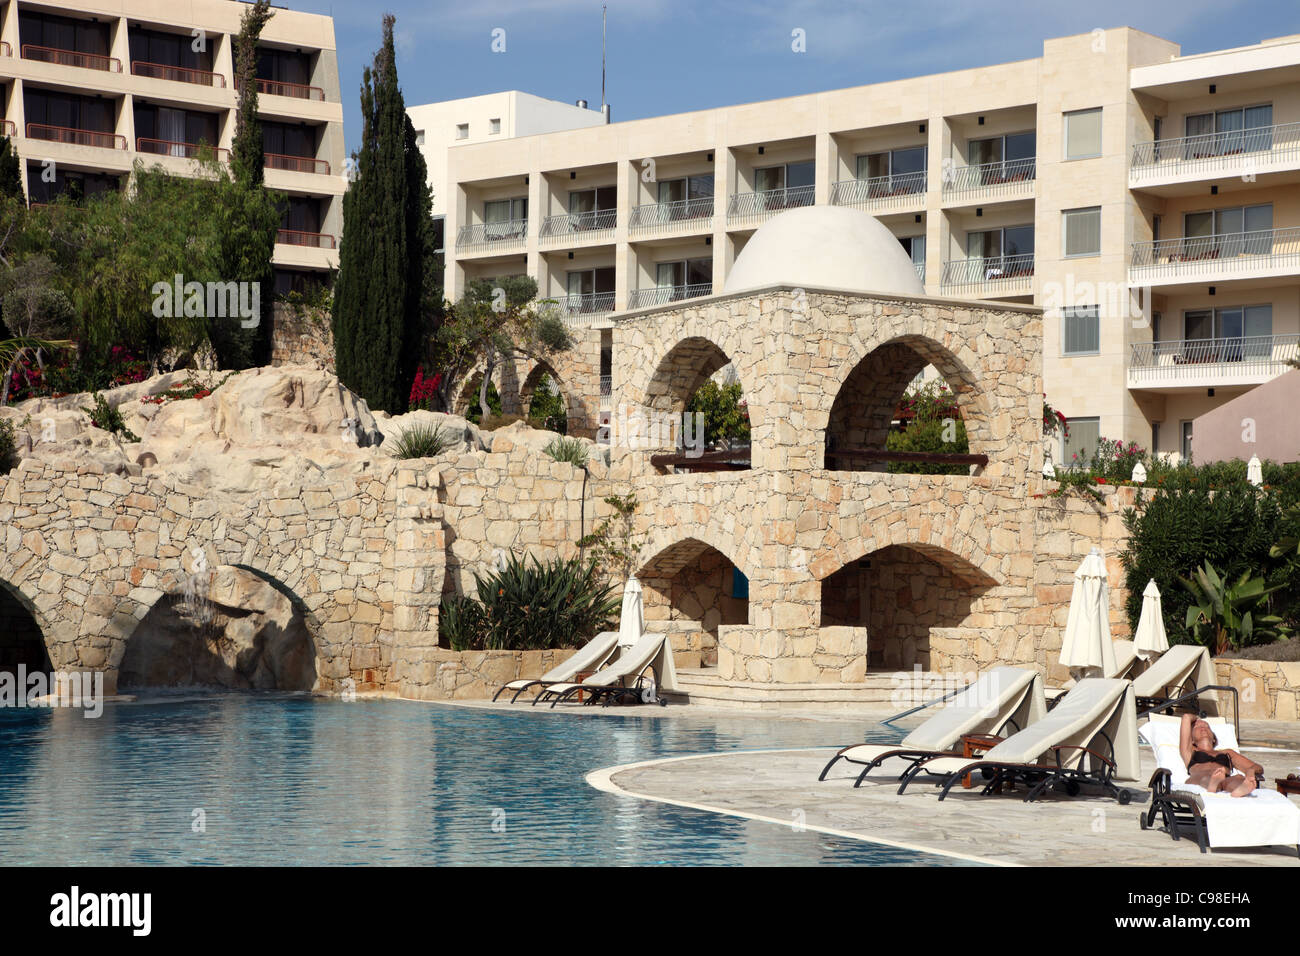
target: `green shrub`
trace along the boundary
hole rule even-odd
[[[15,429],[12,422],[6,419],[0,419],[0,474],[7,474],[20,463],[17,450]]]
[[[92,396],[95,403],[93,408],[84,407],[81,409],[89,415],[94,426],[119,436],[127,442],[139,442],[140,438],[127,428],[123,417],[120,411],[116,406],[110,405],[100,393],[96,392]]]
[[[605,582],[594,561],[583,564],[576,559],[553,559],[544,565],[536,559],[524,560],[511,554],[504,570],[483,575],[475,574],[478,601],[465,597],[444,599],[440,611],[440,641],[457,650],[520,649],[544,649],[576,647],[615,624],[620,601],[615,589]]]
[[[564,398],[548,375],[543,374],[533,392],[528,411],[528,420],[533,427],[557,432],[563,435],[567,432],[567,413]]]
[[[1224,654],[1233,649],[1285,639],[1289,631],[1279,616],[1268,613],[1269,596],[1281,589],[1282,585],[1267,586],[1265,581],[1248,570],[1234,581],[1219,575],[1207,560],[1202,568],[1198,568],[1192,577],[1179,579],[1193,598],[1183,622],[1197,642],[1209,648],[1216,654]]]
[[[589,456],[588,448],[581,440],[562,437],[558,437],[550,442],[544,449],[545,454],[557,461],[566,462],[576,467],[582,467],[587,464]]]
[[[451,443],[451,436],[440,426],[436,427],[424,424],[415,424],[401,432],[397,438],[393,439],[390,453],[397,459],[416,459],[436,457],[446,451]]]
[[[966,429],[955,400],[944,382],[935,379],[907,393],[900,402],[902,410],[911,412],[913,417],[897,430],[891,429],[886,438],[886,449],[891,451],[960,454],[969,454],[969,444]],[[892,473],[947,474],[967,475],[970,471],[969,465],[913,462],[889,462],[886,469]]]
[[[701,415],[703,419],[705,446],[711,448],[724,443],[729,447],[749,444],[751,431],[749,413],[740,382],[722,385],[708,379],[693,395],[687,407],[688,412]]]

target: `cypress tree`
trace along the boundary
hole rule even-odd
[[[7,197],[20,199],[24,198],[21,176],[20,160],[9,136],[2,136],[0,140],[0,197]]]
[[[365,400],[371,408],[398,414],[405,410],[418,356],[418,344],[426,331],[422,316],[426,297],[426,248],[432,241],[427,178],[398,84],[393,37],[394,16],[383,18],[383,41],[372,66],[364,71],[361,92],[363,131],[360,149],[353,154],[355,176],[343,200],[344,230],[332,319],[337,374],[341,382]]]

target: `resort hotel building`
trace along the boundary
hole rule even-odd
[[[137,160],[183,175],[191,173],[202,147],[215,148],[219,159],[227,160],[234,136],[237,99],[234,72],[234,43],[246,5],[236,0],[187,0],[183,5],[147,0],[78,0],[59,4],[13,0],[0,6],[0,117],[22,160],[24,184],[30,203],[47,203],[62,193],[88,194],[122,187]],[[288,194],[289,202],[274,250],[277,292],[289,291],[337,267],[345,189],[343,118],[333,18],[277,8],[263,32],[257,82],[266,156],[266,186]]]
[[[417,130],[423,128],[431,175],[445,176],[446,292],[454,300],[472,279],[529,274],[575,325],[605,330],[601,373],[609,374],[610,322],[625,312],[720,293],[738,256],[762,222],[795,206],[849,206],[878,217],[908,253],[928,294],[1043,307],[1043,375],[1047,401],[1071,421],[1057,464],[1088,454],[1099,436],[1134,441],[1163,454],[1193,455],[1193,419],[1286,371],[1300,341],[1300,34],[1250,46],[1182,57],[1178,44],[1133,29],[1121,28],[1046,40],[1039,58],[783,99],[617,123],[576,122],[548,132],[516,124],[512,134],[496,133],[505,118],[466,108],[411,107]]]

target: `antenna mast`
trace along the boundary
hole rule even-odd
[[[602,9],[602,113],[606,104],[606,17],[607,5],[603,4]]]

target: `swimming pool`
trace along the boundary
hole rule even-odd
[[[0,710],[0,864],[91,865],[458,865],[648,865],[955,864],[951,859],[602,793],[584,783],[586,772],[611,765],[692,753],[897,740],[901,734],[860,721],[823,721],[689,715],[520,713],[390,700],[343,701],[302,695],[223,694],[162,697],[108,703],[100,719],[85,719],[78,711]]]

